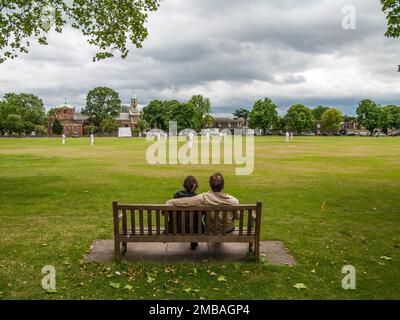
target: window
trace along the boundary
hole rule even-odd
[[[64,128],[65,133],[69,133],[69,128],[70,127],[66,126]]]
[[[78,127],[76,126],[74,126],[74,133],[77,134],[78,134]]]

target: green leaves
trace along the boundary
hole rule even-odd
[[[277,110],[278,106],[273,103],[271,99],[265,97],[264,100],[260,100],[256,101],[251,112],[249,114],[249,127],[253,129],[258,129],[269,130],[273,128],[274,126],[278,125],[279,120],[279,116]]]
[[[400,5],[399,1],[389,0],[381,0],[382,10],[386,15],[388,26],[387,30],[385,34],[388,37],[396,38],[400,36]]]
[[[122,284],[114,282],[110,282],[109,285],[109,286],[113,288],[118,289],[122,286],[120,285]]]
[[[223,275],[221,275],[217,277],[217,281],[220,282],[226,282],[227,280],[225,276]]]
[[[147,278],[146,282],[149,284],[152,284],[156,279],[152,274],[148,273],[147,274]]]
[[[47,33],[53,29],[61,33],[68,20],[74,28],[80,30],[87,38],[88,43],[100,49],[93,59],[95,61],[113,57],[116,51],[124,58],[130,53],[127,48],[130,43],[141,49],[143,41],[148,37],[148,31],[145,26],[149,12],[156,11],[162,0],[121,0],[117,1],[109,0],[90,0],[84,1],[76,0],[69,6],[70,1],[60,0],[43,0],[25,1],[9,0],[1,2],[0,15],[0,63],[17,57],[19,53],[27,53],[30,45],[30,38],[35,38],[40,45],[47,45]]]

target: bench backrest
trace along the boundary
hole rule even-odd
[[[154,236],[160,237],[165,236],[185,237],[186,236],[200,236],[207,237],[226,236],[227,234],[222,230],[226,230],[225,222],[226,224],[228,214],[235,216],[236,231],[228,235],[247,236],[259,237],[260,233],[261,216],[262,206],[260,202],[254,205],[216,206],[184,207],[178,207],[162,205],[136,204],[121,204],[113,201],[114,231],[116,236],[120,235],[133,237]],[[214,219],[217,214],[220,219]],[[215,225],[211,227],[211,223],[215,223]]]

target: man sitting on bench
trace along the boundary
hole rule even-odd
[[[166,204],[171,206],[182,207],[193,207],[207,205],[213,205],[217,206],[224,205],[238,205],[239,203],[238,199],[223,192],[224,186],[224,179],[221,173],[214,173],[209,180],[209,184],[212,191],[203,193],[196,196],[169,200]],[[210,215],[210,225],[205,225],[209,233],[216,234],[220,233],[223,226],[223,215],[216,212]],[[225,227],[224,233],[231,233],[235,228],[234,220],[237,219],[237,212],[228,212],[226,216]],[[218,219],[218,223],[216,224],[216,219]]]

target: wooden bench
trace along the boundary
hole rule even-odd
[[[261,201],[253,205],[217,206],[185,207],[186,208],[161,205],[135,204],[127,205],[113,202],[113,212],[115,247],[115,256],[118,260],[126,251],[128,242],[210,242],[217,243],[228,242],[249,243],[249,251],[254,252],[255,261],[259,261],[260,239],[260,231],[262,208]],[[235,230],[229,233],[221,233],[225,228],[225,223],[217,229],[221,230],[217,234],[209,232],[211,221],[211,213],[215,216],[216,212],[225,222],[228,212],[236,212],[237,220],[235,220]],[[180,230],[178,230],[178,216],[180,220]],[[196,211],[197,215],[198,219],[194,219]],[[172,216],[172,231],[170,219]],[[217,219],[215,219],[217,228]]]

